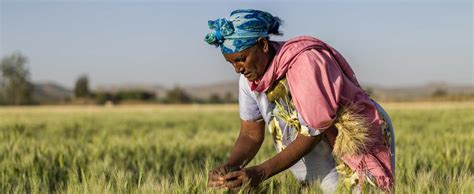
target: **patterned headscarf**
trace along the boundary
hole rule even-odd
[[[259,37],[268,37],[270,33],[279,35],[278,29],[280,25],[280,19],[271,15],[270,13],[262,11],[250,9],[239,9],[241,10],[236,10],[231,13],[229,18],[225,18],[214,20],[210,20],[208,23],[209,27],[212,31],[206,35],[205,40],[208,43],[219,47],[220,45],[222,53],[230,53],[239,52],[248,48],[256,44]]]

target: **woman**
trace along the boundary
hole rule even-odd
[[[208,43],[221,48],[224,58],[233,65],[236,72],[242,74],[239,83],[239,102],[241,122],[240,134],[226,163],[209,172],[209,186],[237,190],[244,185],[256,186],[261,182],[286,169],[290,169],[297,179],[302,182],[310,182],[319,181],[324,193],[335,193],[338,183],[352,189],[356,184],[360,185],[369,183],[385,191],[391,191],[393,184],[394,157],[393,142],[393,135],[389,138],[391,126],[389,118],[380,106],[370,99],[360,86],[350,66],[336,50],[318,39],[306,35],[283,42],[269,41],[269,35],[279,35],[280,20],[267,12],[246,9],[233,11],[228,18],[209,21],[210,32],[205,39]],[[265,125],[272,135],[277,154],[263,163],[252,167],[246,167],[258,151],[263,141]]]

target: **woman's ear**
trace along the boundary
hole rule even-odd
[[[269,50],[269,42],[267,38],[259,38],[258,40],[259,44],[261,44],[263,51],[263,52],[267,53]]]

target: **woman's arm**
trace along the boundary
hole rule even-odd
[[[242,168],[246,166],[254,157],[260,148],[263,142],[265,133],[264,134],[265,123],[262,121],[247,121],[241,120],[241,127],[239,136],[235,143],[228,160],[225,164],[232,167],[238,167]]]
[[[224,187],[224,181],[225,183],[224,175],[231,171],[239,170],[247,165],[254,157],[260,148],[263,142],[265,133],[264,134],[265,123],[262,121],[247,121],[241,120],[241,127],[239,136],[236,141],[227,162],[225,164],[214,169],[209,173],[208,185],[212,187]]]
[[[315,136],[307,136],[298,134],[297,138],[278,154],[266,161],[258,166],[262,168],[265,172],[266,178],[268,178],[282,171],[287,169],[293,165],[312,150],[316,145],[320,142],[322,134]]]

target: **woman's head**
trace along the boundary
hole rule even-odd
[[[232,63],[237,73],[241,73],[245,75],[249,81],[254,81],[262,76],[268,63],[270,63],[274,54],[273,48],[270,44],[268,40],[269,35],[281,35],[279,28],[281,22],[279,18],[273,16],[269,13],[263,11],[248,9],[243,10],[236,10],[232,12],[228,18],[213,20],[209,21],[209,27],[212,31],[206,35],[205,41],[217,47],[221,47],[221,51],[228,62]]]

